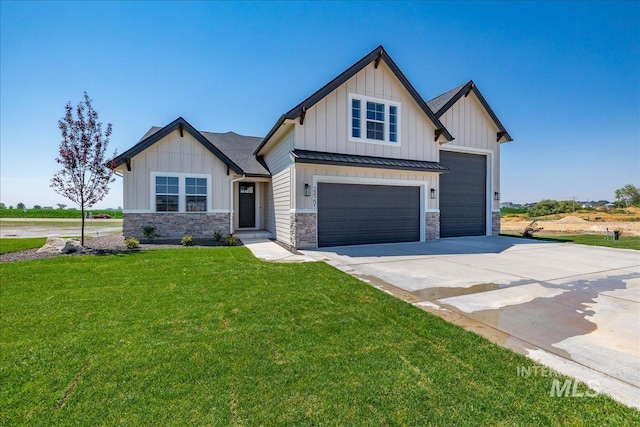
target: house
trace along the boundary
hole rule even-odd
[[[512,140],[474,83],[470,81],[427,102],[422,98],[383,48],[379,46],[324,86],[280,117],[263,139],[232,133],[199,132],[181,117],[162,128],[152,127],[138,143],[115,159],[115,172],[124,179],[124,235],[142,237],[142,227],[153,226],[161,236],[176,238],[188,233],[196,237],[211,237],[215,231],[227,234],[245,230],[266,230],[273,238],[294,249],[374,243],[425,241],[454,236],[490,235],[499,233],[500,144]]]

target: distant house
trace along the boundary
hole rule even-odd
[[[124,178],[124,235],[142,237],[142,227],[153,226],[162,237],[179,237],[188,233],[198,237],[211,237],[215,231],[225,234],[246,230],[265,230],[274,238],[293,249],[374,243],[424,241],[453,236],[493,235],[499,233],[500,144],[512,140],[474,83],[470,81],[427,102],[420,96],[381,45],[279,118],[264,138],[198,131],[181,117],[161,128],[153,126],[139,142],[115,159],[117,173]]]

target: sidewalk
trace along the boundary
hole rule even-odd
[[[264,261],[273,262],[309,262],[314,260],[302,254],[294,254],[271,240],[266,238],[246,238],[241,241],[254,255],[255,257]]]

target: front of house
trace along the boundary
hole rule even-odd
[[[186,234],[211,238],[216,231],[224,235],[243,230],[267,230],[273,238],[290,247],[299,249],[346,245],[434,240],[442,237],[499,234],[499,179],[500,143],[512,140],[472,81],[426,102],[420,96],[384,50],[380,46],[288,112],[282,115],[265,138],[246,137],[231,132],[223,134],[197,131],[181,117],[163,128],[152,128],[139,142],[116,159],[116,173],[124,178],[124,235],[142,237],[142,227],[154,227],[162,237],[179,238]]]

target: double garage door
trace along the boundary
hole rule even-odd
[[[325,183],[318,183],[318,247],[383,243],[420,241],[420,187],[412,186],[372,185]],[[483,155],[444,151],[440,151],[440,164],[450,169],[449,173],[440,175],[440,237],[474,236],[486,234],[486,202],[487,157]]]
[[[416,186],[395,186],[348,184],[318,183],[318,247],[381,243],[420,241],[420,188]]]

